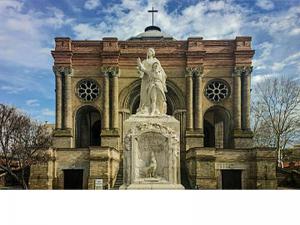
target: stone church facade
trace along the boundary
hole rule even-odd
[[[53,134],[53,146],[49,151],[52,159],[46,164],[31,167],[30,189],[118,189],[123,180],[123,154],[124,122],[130,115],[135,114],[139,105],[140,85],[141,81],[137,73],[137,58],[145,59],[147,48],[153,48],[167,75],[167,114],[172,115],[180,122],[180,149],[181,183],[188,189],[275,189],[277,185],[275,151],[254,148],[252,140],[253,134],[250,127],[250,87],[252,67],[252,59],[254,52],[251,47],[251,37],[237,37],[232,40],[205,40],[201,37],[191,37],[186,40],[177,40],[162,32],[157,26],[149,26],[143,33],[124,41],[113,37],[109,37],[94,41],[80,41],[62,37],[55,38],[55,50],[51,51],[55,62],[53,68],[56,84],[56,122]]]

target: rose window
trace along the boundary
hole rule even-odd
[[[79,97],[80,98],[85,101],[89,101],[88,102],[95,100],[98,96],[100,91],[99,92],[99,87],[97,83],[95,81],[91,80],[83,80],[81,81],[80,81],[77,87],[77,93]]]
[[[214,80],[210,82],[209,82],[206,87],[205,92],[206,97],[210,100],[214,102],[219,102],[224,99],[229,95],[229,89],[228,85],[224,81],[218,80]]]

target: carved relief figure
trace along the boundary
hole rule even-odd
[[[151,155],[151,157],[150,162],[147,173],[148,177],[152,178],[156,177],[157,163],[157,162],[155,158],[154,152],[152,150]]]
[[[138,65],[138,70],[141,78],[142,78],[140,98],[140,105],[138,110],[138,114],[149,114],[153,115],[166,114],[166,109],[167,109],[165,92],[167,92],[166,83],[166,75],[158,59],[154,58],[155,52],[153,48],[148,48],[147,59],[142,62],[139,57],[137,61]]]

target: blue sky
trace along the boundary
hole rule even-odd
[[[300,1],[296,0],[227,0],[216,1],[196,0],[146,0],[142,1],[126,0],[115,1],[99,0],[0,0],[0,103],[12,104],[22,109],[38,120],[53,123],[55,116],[55,109],[54,76],[52,70],[53,61],[50,52],[54,45],[54,37],[59,36],[67,36],[73,39],[101,39],[105,36],[115,36],[123,40],[142,32],[151,22],[151,16],[146,12],[153,6],[159,10],[154,22],[165,32],[178,39],[185,39],[190,36],[201,36],[207,39],[233,39],[237,36],[248,35],[253,36],[253,47],[256,51],[254,59],[253,84],[259,82],[264,75],[275,76],[283,74],[299,80],[300,74]]]

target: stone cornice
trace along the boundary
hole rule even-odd
[[[237,58],[238,56],[243,57],[248,57],[252,58],[254,56],[255,52],[255,50],[236,50],[235,49],[234,54]]]

